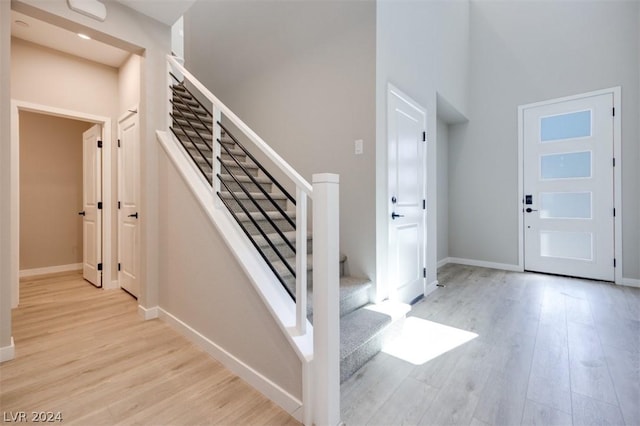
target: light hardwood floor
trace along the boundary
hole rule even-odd
[[[640,425],[640,290],[599,282],[538,274],[508,272],[451,264],[439,270],[439,281],[446,285],[415,305],[410,316],[476,333],[478,337],[420,365],[415,365],[382,352],[342,385],[342,419],[348,425],[389,425],[412,424],[439,425]]]
[[[129,424],[135,425],[256,424],[288,425],[298,423],[290,416],[220,364],[159,320],[143,321],[138,317],[136,300],[119,290],[104,291],[84,281],[77,272],[24,280],[21,284],[21,304],[13,313],[13,334],[16,346],[16,359],[0,364],[0,411],[7,415],[21,411],[32,412],[48,411],[61,413],[64,424],[93,425]]]

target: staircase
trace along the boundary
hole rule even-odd
[[[214,123],[211,112],[174,76],[174,83],[171,87],[172,93],[171,130],[206,180],[212,185],[219,185],[218,196],[291,297],[296,299],[296,219],[295,200],[254,157],[226,126],[218,122]],[[344,274],[346,256],[340,255],[340,355],[341,361],[340,378],[342,383],[381,350],[385,334],[392,322],[391,316],[368,309],[372,283],[366,278],[351,277]],[[307,233],[307,301],[307,318],[313,323],[312,301],[313,297],[311,281],[312,273],[311,236]],[[216,134],[214,126],[220,126],[220,138],[214,141],[212,135]],[[213,176],[216,166],[214,162],[220,162],[219,176]],[[219,156],[214,158],[216,152],[220,152]]]

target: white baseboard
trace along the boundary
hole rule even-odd
[[[441,259],[441,260],[437,262],[437,267],[438,269],[444,266],[449,263],[451,263],[450,259],[452,258],[446,257],[448,258]]]
[[[146,308],[141,305],[138,305],[138,313],[140,317],[144,320],[148,320],[155,319],[159,317],[159,307],[155,306],[157,307]]]
[[[517,265],[491,262],[471,259],[467,259],[454,257],[448,257],[446,263],[452,263],[473,266],[483,267],[487,268],[503,270],[519,272],[523,271],[521,267]]]
[[[10,346],[0,347],[0,363],[14,359],[15,355],[15,346],[14,341],[12,336],[11,338],[11,342]]]
[[[82,263],[77,263],[73,264],[63,265],[54,266],[39,268],[20,270],[19,275],[20,278],[27,277],[56,273],[75,271],[82,270]]]
[[[211,356],[220,362],[228,369],[250,384],[253,387],[290,414],[300,416],[302,403],[299,399],[290,394],[275,383],[236,357],[202,334],[171,314],[158,307],[160,320],[161,319],[183,334],[186,338],[205,351]]]
[[[627,286],[633,287],[640,288],[640,279],[626,278],[623,277],[621,283],[622,285]]]

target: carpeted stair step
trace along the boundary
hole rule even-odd
[[[234,160],[226,159],[222,159],[221,173],[237,175],[247,174],[248,173],[254,176],[258,176],[258,167],[254,164],[250,162],[240,162],[239,166]]]
[[[279,211],[275,210],[276,211],[268,211],[267,215],[274,225],[284,232],[294,230],[294,228],[282,215]],[[250,215],[261,229],[268,233],[276,232],[270,222],[259,212],[250,213]],[[246,226],[250,233],[259,233],[253,223],[245,213],[238,213],[237,215],[239,220]],[[295,211],[285,211],[285,212],[292,220],[295,224],[296,216]]]
[[[199,134],[187,128],[182,129],[177,126],[172,126],[173,130],[179,139],[183,139],[197,141],[203,141],[211,147],[213,135],[208,133],[203,133]]]
[[[362,307],[344,316],[340,320],[340,378],[342,383],[352,375],[382,349],[384,338],[384,331],[392,322],[391,316],[370,310],[366,307]]]
[[[189,116],[187,118],[191,118],[197,121],[201,121],[205,123],[211,129],[213,121],[209,113],[196,103],[183,103],[180,99],[176,98],[172,101],[172,109],[177,116]]]
[[[253,177],[254,179],[248,176],[244,175],[232,177],[231,175],[225,174],[221,174],[221,180],[225,182],[231,191],[236,192],[243,192],[243,190],[240,186],[239,183],[243,185],[244,189],[250,192],[255,193],[261,192],[258,185],[268,193],[271,193],[272,184],[269,179],[261,176]],[[247,218],[249,222],[251,221]]]
[[[262,193],[250,193],[251,197],[266,211],[272,211],[274,207],[271,201]],[[259,211],[254,202],[252,202],[246,194],[241,192],[234,192],[235,195],[250,213]],[[228,200],[228,204],[232,208],[234,212],[240,213],[244,213],[244,211],[237,203],[231,194],[225,190],[220,191],[221,196],[224,200]],[[270,194],[271,198],[284,210],[286,210],[288,200],[285,195],[277,194]]]
[[[268,238],[274,245],[281,255],[286,259],[293,259],[290,264],[295,267],[295,253],[278,233],[269,233],[271,234],[266,234]],[[259,233],[254,235],[254,239],[256,243],[263,251],[270,261],[282,261],[276,253],[267,240]],[[295,247],[295,231],[287,231],[282,233],[288,241]],[[307,254],[311,253],[312,245],[312,240],[311,233],[307,233]]]
[[[340,300],[340,318],[370,303],[370,291],[372,284],[368,278],[362,278],[343,275],[344,271],[344,263],[347,257],[341,254]],[[313,324],[313,290],[311,285],[308,286],[307,317]]]
[[[182,130],[188,129],[201,134],[213,134],[213,130],[209,127],[202,123],[198,120],[194,118],[185,117],[184,114],[178,113],[174,113],[172,118],[173,122],[173,127],[184,129]]]
[[[313,266],[313,258],[311,253],[307,253],[307,287],[308,299],[307,312],[309,320],[312,321],[312,300],[313,278],[312,274]],[[290,272],[279,258],[277,258],[272,263],[280,275],[284,280],[288,288],[295,294],[295,283],[296,279]],[[344,276],[344,270],[347,257],[340,253],[339,266],[341,280],[341,284]],[[290,266],[295,270],[295,256],[290,257],[285,259]]]

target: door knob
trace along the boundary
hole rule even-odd
[[[85,211],[82,211],[78,212],[78,215],[84,216],[86,215]]]
[[[400,217],[404,217],[404,215],[401,215],[394,212],[393,211],[391,216],[394,221],[395,219]]]
[[[528,213],[535,212],[533,211],[538,211],[537,209],[533,209],[529,207],[524,210]]]
[[[136,218],[137,220],[138,216],[138,212],[137,212],[133,214],[129,214],[128,217]]]

